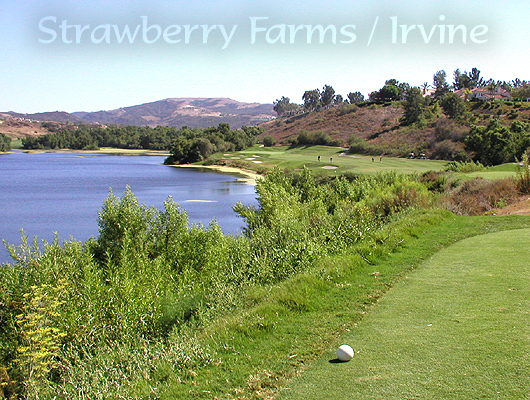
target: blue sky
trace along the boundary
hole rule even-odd
[[[212,0],[90,1],[0,0],[0,111],[36,112],[43,111],[94,111],[111,109],[174,97],[225,97],[248,102],[271,102],[282,96],[290,97],[292,102],[300,102],[304,91],[331,85],[343,96],[352,91],[359,91],[366,95],[382,86],[385,80],[393,78],[417,86],[430,81],[437,70],[446,70],[450,82],[454,70],[468,71],[476,66],[485,78],[504,80],[517,78],[530,80],[530,12],[526,1],[461,0],[429,1],[425,0],[277,1],[260,2],[248,0],[224,1]],[[329,27],[321,44],[318,31],[307,33],[318,26]],[[126,28],[137,35],[130,41],[122,34]],[[186,44],[186,29],[190,30]]]

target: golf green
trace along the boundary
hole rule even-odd
[[[406,277],[381,299],[360,324],[343,337],[320,359],[311,364],[296,377],[278,398],[287,399],[530,399],[530,266],[530,228],[489,234],[463,240],[441,251]],[[349,344],[356,352],[355,357],[347,363],[334,362],[337,344]]]

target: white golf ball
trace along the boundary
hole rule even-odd
[[[354,351],[351,346],[347,345],[341,345],[337,350],[337,358],[341,361],[347,361],[351,360],[354,356]]]

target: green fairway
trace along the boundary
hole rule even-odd
[[[285,146],[265,147],[255,146],[249,149],[237,152],[212,155],[212,160],[216,161],[223,160],[240,163],[251,169],[257,169],[261,167],[269,169],[275,166],[285,169],[300,169],[305,167],[311,170],[316,174],[337,174],[346,173],[373,174],[383,171],[396,171],[404,173],[423,173],[429,171],[442,171],[449,161],[441,160],[413,159],[346,154],[347,149],[338,147],[320,146],[303,146],[291,148]],[[500,179],[516,175],[516,165],[512,163],[486,168],[481,171],[469,173],[457,173],[456,175],[465,179],[477,177],[488,179]]]
[[[463,240],[438,253],[388,293],[362,323],[342,338],[342,342],[350,344],[356,351],[354,359],[347,363],[329,363],[335,357],[334,348],[329,348],[328,353],[300,376],[280,398],[285,399],[477,399],[528,399],[530,383],[530,266],[530,228],[489,234]]]
[[[516,175],[518,168],[517,164],[513,163],[508,163],[489,167],[481,171],[460,174],[464,177],[473,178],[477,177],[481,177],[485,179],[502,179]]]
[[[447,161],[394,158],[395,157],[382,157],[358,155],[345,155],[347,149],[338,147],[320,146],[308,146],[291,148],[287,147],[260,147],[256,146],[247,150],[216,156],[216,158],[222,158],[232,160],[244,161],[251,165],[262,166],[269,168],[276,166],[287,169],[307,168],[315,172],[331,174],[350,172],[365,174],[372,174],[381,171],[397,170],[404,173],[420,173],[432,170],[441,170],[446,165]]]

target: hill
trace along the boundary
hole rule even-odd
[[[68,126],[69,122],[43,122],[31,119],[20,117],[14,117],[13,115],[6,113],[0,113],[0,132],[14,139],[21,139],[21,138],[38,136],[47,134],[51,132],[56,132],[61,130]]]
[[[340,145],[349,146],[353,143],[356,147],[356,152],[368,154],[384,154],[400,156],[406,156],[411,152],[418,153],[426,153],[428,157],[439,159],[467,159],[463,140],[469,133],[473,125],[486,126],[491,122],[496,120],[502,125],[508,127],[515,121],[527,123],[530,121],[530,103],[522,102],[500,101],[473,101],[465,103],[465,111],[460,118],[449,118],[435,101],[428,109],[428,116],[420,123],[406,126],[402,122],[404,109],[401,101],[382,103],[361,103],[357,105],[342,104],[316,112],[310,112],[288,117],[279,118],[262,124],[265,129],[262,137],[270,135],[280,144],[289,144],[296,140],[300,133],[319,134]]]
[[[239,128],[244,125],[252,126],[269,120],[275,117],[271,104],[249,103],[240,102],[226,98],[169,98],[162,100],[113,110],[92,112],[46,112],[30,114],[24,114],[13,112],[0,113],[0,119],[14,119],[29,124],[36,122],[50,121],[62,123],[75,123],[114,124],[148,126],[154,127],[159,125],[179,128],[183,126],[188,126],[192,128],[204,128],[217,125],[221,123],[228,123],[234,128]],[[15,132],[10,136],[23,137],[29,132]]]
[[[290,139],[294,139],[303,130],[310,132],[323,132],[345,144],[351,135],[355,135],[368,140],[384,135],[399,126],[399,121],[403,114],[403,110],[399,105],[395,106],[391,105],[380,107],[374,105],[366,107],[361,107],[354,105],[342,105],[318,112],[307,113],[285,118],[279,118],[262,124],[266,131],[264,135],[271,135],[279,142],[287,143]]]
[[[73,114],[86,122],[109,124],[141,125],[154,126],[159,125],[170,126],[179,128],[186,125],[195,128],[203,128],[217,125],[221,123],[228,123],[235,128],[239,128],[244,125],[257,125],[274,117],[271,104],[244,103],[225,98],[171,98],[163,100],[114,110],[87,113],[81,112]]]

